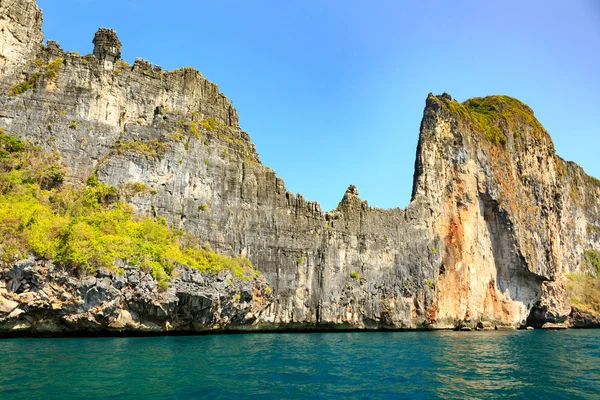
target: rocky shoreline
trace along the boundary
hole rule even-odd
[[[225,271],[209,275],[180,264],[158,284],[150,272],[122,260],[92,276],[38,257],[20,261],[0,252],[4,260],[0,274],[0,335],[139,332],[143,333],[324,330],[513,329],[524,327],[598,327],[599,315],[582,311],[598,309],[590,299],[572,304],[569,284],[579,283],[581,294],[596,285],[600,269],[600,182],[557,155],[551,138],[528,105],[504,95],[473,98],[460,103],[447,94],[427,95],[418,140],[411,201],[406,208],[378,209],[359,197],[358,189],[350,184],[336,209],[325,212],[319,204],[287,190],[283,179],[262,163],[249,134],[242,130],[233,103],[193,67],[167,71],[139,57],[132,65],[121,59],[122,44],[114,30],[102,28],[93,36],[94,52],[85,56],[63,50],[54,40],[43,44],[42,13],[34,0],[14,0],[0,13],[0,133],[11,140],[22,140],[57,156],[64,174],[60,180],[66,186],[85,190],[88,181],[109,189],[139,216],[164,221],[164,226],[185,232],[220,255],[248,259],[260,275],[245,280]],[[10,233],[18,238],[22,234],[16,228]]]
[[[196,270],[181,265],[168,288],[164,293],[149,273],[127,265],[121,265],[123,273],[102,271],[95,276],[78,278],[48,262],[31,258],[17,263],[14,268],[0,270],[0,335],[26,334],[61,335],[71,332],[105,333],[114,332],[135,332],[208,331],[231,325],[252,325],[260,316],[262,311],[269,303],[268,287],[263,279],[258,277],[246,280],[235,277],[227,271],[216,274],[203,274]]]
[[[216,274],[203,274],[196,270],[181,266],[168,289],[162,292],[152,276],[136,267],[121,265],[122,272],[101,272],[96,276],[78,278],[46,261],[31,258],[15,263],[13,267],[0,270],[0,337],[136,336],[213,334],[220,333],[315,332],[347,332],[437,330],[426,326],[416,327],[412,329],[374,326],[361,328],[347,324],[278,324],[268,320],[267,308],[272,307],[273,299],[264,278],[258,277],[246,280],[235,277],[226,271]],[[549,330],[572,328],[600,328],[600,317],[574,309],[567,321],[557,324],[547,323],[537,327]],[[503,329],[517,329],[517,327],[500,327],[480,322],[471,327],[466,325],[452,329],[459,331],[485,331]],[[530,326],[522,326],[518,329],[530,329]]]

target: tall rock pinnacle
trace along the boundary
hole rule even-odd
[[[94,49],[93,54],[99,59],[114,62],[120,59],[122,45],[114,29],[100,28],[96,33],[92,42],[94,45]]]

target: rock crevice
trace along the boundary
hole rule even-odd
[[[239,127],[237,111],[216,86],[190,67],[168,72],[140,58],[132,66],[120,59],[121,43],[114,31],[102,28],[94,35],[94,54],[83,56],[63,51],[55,41],[42,48],[41,15],[33,0],[18,0],[19,10],[8,8],[13,18],[0,21],[29,40],[16,42],[7,29],[0,36],[0,69],[15,73],[0,81],[0,129],[59,152],[68,170],[67,182],[82,186],[91,175],[120,190],[139,183],[149,190],[125,195],[139,214],[165,218],[170,225],[192,233],[223,254],[247,256],[262,275],[251,282],[229,282],[230,276],[209,276],[182,266],[167,292],[161,293],[150,275],[126,266],[124,276],[105,273],[81,279],[54,267],[51,261],[36,259],[4,264],[0,276],[0,329],[4,332],[51,332],[115,330],[196,331],[228,329],[407,329],[509,327],[562,322],[571,314],[592,322],[595,317],[572,311],[565,285],[567,273],[582,271],[585,250],[600,250],[600,236],[588,226],[600,226],[600,184],[575,165],[556,157],[550,137],[525,104],[502,95],[458,103],[447,94],[427,96],[417,150],[411,203],[404,209],[374,209],[358,197],[357,187],[350,185],[336,210],[323,212],[319,204],[286,190],[284,181],[262,163],[248,134]],[[24,92],[8,94],[20,80],[28,85]]]

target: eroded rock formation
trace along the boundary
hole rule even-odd
[[[221,253],[246,255],[263,275],[252,282],[227,283],[226,276],[205,276],[184,267],[164,294],[151,285],[151,277],[128,267],[125,278],[106,272],[97,277],[77,278],[54,267],[50,259],[4,263],[0,281],[0,328],[4,331],[46,332],[82,330],[152,330],[384,328],[388,329],[517,327],[566,321],[572,309],[565,288],[565,274],[582,270],[585,250],[600,250],[600,184],[575,165],[557,157],[550,137],[527,106],[512,98],[498,96],[458,103],[447,94],[427,97],[418,146],[412,200],[406,209],[378,210],[359,198],[356,187],[350,186],[336,210],[324,213],[318,204],[286,190],[282,179],[262,164],[248,134],[239,127],[237,112],[215,85],[191,68],[168,72],[139,58],[132,66],[120,60],[121,44],[114,31],[101,28],[94,37],[94,54],[83,56],[64,52],[55,41],[42,48],[41,15],[33,0],[1,1],[0,66],[0,129],[61,153],[71,184],[82,184],[94,173],[104,183],[120,188],[139,181],[151,190],[127,195],[139,214],[167,217],[168,222],[201,238]],[[19,81],[29,85],[22,93],[7,95]]]
[[[0,0],[0,76],[3,81],[7,81],[22,66],[24,61],[33,57],[38,51],[43,39],[42,26],[42,14],[34,1]]]

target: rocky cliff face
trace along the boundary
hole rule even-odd
[[[248,134],[239,127],[237,114],[230,101],[197,71],[190,69],[166,72],[139,58],[132,67],[120,60],[121,44],[113,30],[101,29],[94,35],[94,54],[83,56],[62,51],[55,41],[42,48],[41,15],[33,0],[18,0],[2,6],[1,22],[6,27],[0,35],[0,69],[7,71],[0,83],[0,129],[61,153],[71,184],[82,184],[93,173],[104,183],[117,187],[140,214],[166,217],[169,223],[208,241],[214,249],[227,254],[247,256],[263,276],[251,282],[233,282],[226,276],[205,276],[184,266],[165,294],[152,287],[152,278],[127,266],[125,278],[103,272],[99,276],[78,278],[54,267],[51,261],[32,260],[6,265],[0,278],[2,304],[0,326],[5,331],[150,330],[383,328],[396,329],[481,327],[513,327],[565,321],[572,309],[565,288],[565,273],[586,269],[584,252],[600,250],[600,184],[575,165],[556,157],[551,139],[526,105],[504,95],[458,103],[446,95],[427,97],[419,140],[412,200],[406,209],[374,209],[359,198],[357,188],[350,186],[336,210],[324,213],[318,204],[286,191],[283,180],[261,162]],[[127,190],[134,183],[144,183],[150,190],[136,193]]]
[[[598,236],[589,234],[598,223],[600,212],[597,199],[600,192],[599,181],[585,175],[580,168],[557,157],[551,139],[528,107],[517,100],[502,96],[470,100],[461,105],[446,95],[436,97],[429,95],[421,130],[413,195],[413,201],[425,197],[432,208],[432,235],[439,235],[443,241],[441,266],[437,279],[437,320],[494,320],[512,324],[530,318],[530,323],[565,320],[571,308],[565,289],[565,274],[583,269],[584,250],[598,250]]]
[[[42,26],[42,14],[35,1],[0,0],[0,83],[10,82],[19,69],[23,65],[24,61],[33,57],[38,51],[43,39]]]

